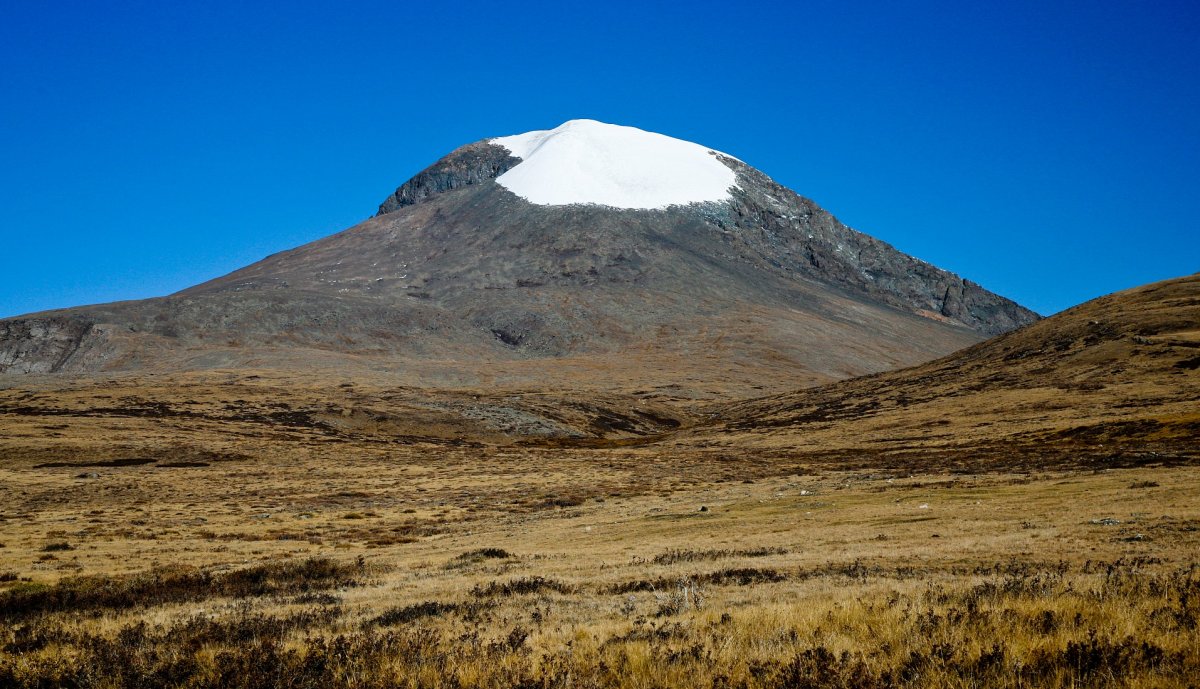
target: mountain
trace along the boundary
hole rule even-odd
[[[924,471],[1011,467],[1027,471],[1051,465],[1078,464],[1101,467],[1200,460],[1200,274],[1196,274],[1132,289],[1090,301],[1031,325],[925,364],[796,392],[727,404],[712,410],[712,422],[675,441],[684,446],[776,452],[792,457],[810,455],[846,467],[866,464]]]
[[[357,226],[167,297],[43,312],[0,321],[0,373],[161,372],[222,369],[326,370],[422,385],[570,386],[638,390],[702,397],[788,389],[914,364],[1037,320],[1034,312],[848,227],[824,210],[732,156],[657,133],[577,119],[550,130],[480,141],[457,149],[405,183],[382,203],[377,215]]]

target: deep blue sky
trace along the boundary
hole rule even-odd
[[[0,316],[57,307],[166,294],[364,220],[398,184],[456,146],[482,138],[553,127],[567,119],[587,117],[656,131],[728,151],[822,205],[848,224],[1047,314],[1111,291],[1200,270],[1200,4],[1193,2],[1034,2],[596,3],[220,2],[11,2],[0,13]]]

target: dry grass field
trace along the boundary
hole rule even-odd
[[[590,394],[492,389],[431,391],[258,372],[106,379],[8,378],[0,385],[0,687],[1161,687],[1196,686],[1200,673],[1200,410],[1196,367],[1196,278],[1132,295],[1135,317],[1084,311],[966,351],[958,358],[797,394],[729,404],[649,392]]]
[[[384,446],[296,441],[275,444],[276,454],[183,455],[186,459],[50,467],[11,463],[0,470],[0,617],[0,686],[979,686],[1186,686],[1200,670],[1200,500],[1200,466],[937,474],[910,474],[661,451],[655,447],[595,448]]]

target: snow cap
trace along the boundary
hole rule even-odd
[[[716,157],[717,152],[704,146],[635,128],[581,119],[569,121],[554,129],[490,139],[489,143],[504,147],[523,161],[498,177],[496,182],[536,205],[594,204],[627,209],[661,209],[674,205],[727,200],[736,182],[735,173]]]

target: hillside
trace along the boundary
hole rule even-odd
[[[814,453],[853,463],[884,461],[909,465],[1028,466],[1089,462],[1099,466],[1193,460],[1200,454],[1200,274],[1144,286],[1096,299],[1031,325],[920,366],[850,380],[818,388],[721,406],[712,411],[717,421],[696,430],[680,443],[771,450],[794,454]]]

